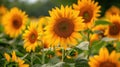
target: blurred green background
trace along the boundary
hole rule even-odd
[[[45,16],[48,15],[48,11],[52,9],[52,8],[56,6],[60,6],[61,4],[66,5],[70,5],[74,3],[77,3],[77,0],[0,0],[0,5],[4,5],[5,6],[9,9],[15,6],[16,6],[25,11],[26,11],[27,14],[32,17],[32,16],[35,17]],[[120,8],[120,0],[94,0],[100,3],[98,4],[102,6],[101,10],[102,12],[101,11],[101,16],[103,16],[106,10],[112,6],[113,5],[114,5]]]

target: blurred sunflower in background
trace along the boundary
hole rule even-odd
[[[21,31],[25,29],[25,27],[27,20],[27,14],[26,16],[25,12],[23,12],[19,9],[16,7],[12,8],[3,18],[2,23],[3,24],[5,33],[11,37],[16,37],[23,32]]]
[[[15,67],[29,67],[29,64],[25,64],[25,61],[16,56],[16,54],[14,50],[12,53],[12,59],[9,54],[5,53],[4,52],[4,57],[5,57],[8,63],[5,65],[9,67],[9,66],[12,67],[10,66]]]
[[[94,21],[101,15],[99,13],[101,12],[100,9],[101,6],[98,5],[98,2],[94,2],[93,0],[78,0],[78,3],[77,4],[73,4],[74,11],[75,10],[80,11],[79,16],[82,16],[84,20],[84,23],[87,25],[86,28],[90,28],[94,25]]]
[[[39,42],[41,39],[41,33],[40,29],[38,29],[37,25],[38,27],[37,23],[35,23],[31,22],[30,25],[29,27],[28,25],[28,30],[25,30],[25,33],[23,34],[24,44],[24,48],[25,48],[27,52],[35,51],[35,48],[40,45],[40,42]]]
[[[105,16],[108,17],[115,15],[120,15],[120,8],[119,8],[116,6],[112,6],[105,12]]]
[[[105,35],[110,38],[115,38],[119,40],[120,38],[120,16],[116,15],[112,16],[109,18],[109,20],[111,24],[107,26],[107,29],[105,31]]]
[[[50,40],[48,40],[52,47],[55,46],[59,46],[65,48],[65,49],[69,46],[75,46],[77,44],[77,40],[75,39],[80,39],[81,37],[80,33],[78,32],[82,30],[83,30],[85,25],[81,22],[83,22],[83,19],[80,17],[78,17],[79,13],[79,11],[72,10],[72,8],[67,6],[66,7],[62,6],[61,6],[60,10],[57,6],[54,10],[53,8],[52,11],[49,11],[50,16],[49,18],[49,22],[45,29],[46,30],[45,35],[46,35],[45,37]]]
[[[44,33],[45,32],[45,28],[48,24],[49,21],[48,16],[43,16],[39,18],[38,21],[39,28],[43,30],[40,32]]]
[[[120,63],[119,59],[120,57],[118,53],[115,52],[117,51],[112,51],[110,54],[107,49],[108,48],[101,48],[99,52],[99,55],[95,55],[95,56],[89,58],[90,61],[89,62],[90,67],[120,67]]]
[[[7,12],[7,8],[5,6],[1,5],[0,8],[0,24],[2,19],[2,18]]]

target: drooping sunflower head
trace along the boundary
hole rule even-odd
[[[8,62],[6,66],[10,67],[8,66],[13,67],[15,66],[16,67],[16,66],[19,67],[29,67],[29,64],[25,64],[25,61],[16,56],[16,52],[14,50],[11,55],[12,55],[12,58],[9,54],[5,53],[4,54],[4,55],[7,61]]]
[[[66,7],[62,6],[61,6],[60,10],[57,6],[54,10],[53,8],[52,11],[49,11],[50,16],[49,18],[49,22],[45,29],[46,29],[46,30],[45,34],[47,39],[49,39],[49,43],[51,43],[51,46],[57,46],[59,45],[60,47],[64,47],[64,48],[68,46],[66,45],[76,45],[77,43],[76,39],[79,39],[81,36],[78,31],[79,31],[83,30],[85,25],[83,25],[85,24],[81,22],[83,22],[83,18],[82,20],[81,17],[78,17],[79,13],[79,11],[72,10],[72,8],[67,6]]]
[[[120,16],[116,15],[115,16],[111,16],[109,19],[109,20],[111,23],[112,24],[108,25],[107,30],[106,28],[105,35],[106,35],[111,38],[114,38],[119,39],[120,33]]]
[[[17,37],[22,31],[23,30],[25,29],[25,25],[27,21],[27,14],[26,16],[25,12],[23,12],[19,9],[15,7],[11,9],[3,18],[2,23],[5,29],[5,33],[9,35],[11,37]],[[12,31],[12,32],[11,33],[11,31]]]
[[[39,36],[40,34],[40,32],[37,27],[37,23],[31,23],[29,27],[28,26],[28,31],[27,29],[23,35],[24,43],[24,49],[25,47],[27,52],[35,51],[35,48],[39,45],[41,44],[37,42],[40,40],[41,36]]]
[[[84,23],[88,24],[87,25],[87,27],[91,28],[93,25],[95,20],[100,16],[99,11],[100,13],[100,6],[98,6],[98,2],[95,2],[91,0],[78,0],[78,4],[73,4],[73,8],[76,10],[80,11],[79,16],[82,16],[84,20]]]
[[[109,17],[113,15],[120,15],[120,8],[119,8],[115,6],[111,6],[105,13],[105,16],[108,17]]]
[[[89,63],[90,67],[120,67],[119,54],[116,53],[116,51],[112,51],[110,54],[106,48],[101,48],[99,52],[99,55],[95,55],[94,57],[90,57],[89,60],[90,60]]]
[[[106,36],[104,34],[107,27],[107,25],[98,25],[94,27],[93,26],[92,31],[97,33],[99,36],[104,37]]]

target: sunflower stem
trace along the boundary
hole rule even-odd
[[[6,67],[7,64],[9,64],[5,61],[4,67]]]
[[[35,54],[31,53],[31,67],[33,66],[33,59],[34,55]]]
[[[43,53],[42,58],[42,64],[46,63],[45,62],[45,54],[43,50],[43,52],[42,55]]]
[[[62,50],[62,62],[64,62],[64,55],[65,57],[64,52],[65,52],[63,48]]]
[[[46,63],[45,62],[45,56],[44,45],[43,41],[41,41],[42,47],[42,64]]]
[[[90,41],[90,35],[91,33],[89,28],[88,32],[88,36],[87,34],[88,38],[89,39],[87,39],[89,43],[88,50],[89,54],[88,52],[88,59],[89,59],[91,52]]]
[[[24,55],[21,59],[25,59],[29,54],[28,53]]]

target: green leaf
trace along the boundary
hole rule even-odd
[[[112,24],[110,22],[103,20],[99,20],[95,21],[95,26],[98,25],[107,25]]]
[[[116,45],[116,49],[119,53],[120,51],[120,42],[117,42]]]
[[[4,27],[0,24],[0,32],[1,34],[4,30]]]
[[[91,54],[95,54],[98,53],[101,47],[105,46],[106,42],[102,41],[96,41],[92,43],[92,47],[90,48],[91,50]]]
[[[89,67],[88,61],[84,59],[77,59],[75,63],[75,67]]]

